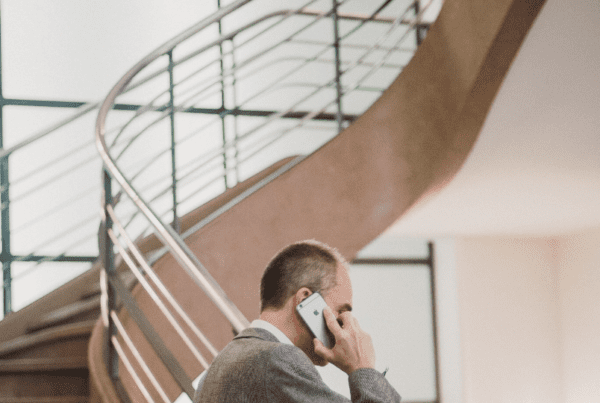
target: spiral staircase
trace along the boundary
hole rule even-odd
[[[95,141],[103,162],[102,223],[99,234],[100,260],[82,275],[0,322],[0,402],[184,402],[193,396],[193,381],[210,363],[213,357],[258,314],[258,282],[266,261],[280,248],[298,239],[315,238],[336,246],[346,257],[352,257],[419,200],[443,186],[457,172],[472,147],[503,78],[544,1],[517,1],[447,0],[432,26],[421,20],[429,5],[422,1],[405,5],[386,0],[362,13],[345,11],[345,1],[334,3],[333,9],[313,0],[298,9],[280,10],[255,18],[249,0],[237,0],[159,47],[125,74],[101,104],[84,106],[79,115],[98,112]],[[212,99],[221,99],[222,107],[211,111],[203,106]],[[244,21],[228,32],[220,32],[227,21]],[[219,29],[217,40],[206,40],[206,32]],[[51,128],[21,147],[53,133]],[[16,150],[4,150],[3,158]]]

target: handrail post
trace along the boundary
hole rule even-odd
[[[2,251],[0,255],[0,260],[2,261],[3,277],[3,310],[4,316],[12,312],[12,281],[11,264],[12,258],[11,254],[10,239],[9,188],[8,158],[2,158],[0,161],[0,182],[2,189],[0,194],[1,218]],[[0,147],[2,146],[2,137],[0,129]],[[0,127],[1,129],[2,121],[1,117],[2,113],[0,110]]]
[[[112,180],[110,175],[105,168],[103,171],[103,220],[101,225],[99,234],[100,256],[104,269],[108,275],[116,273],[113,251],[113,243],[107,232],[112,228],[112,220],[107,208],[113,204],[112,189]],[[110,377],[114,381],[118,380],[119,375],[118,366],[118,355],[112,343],[111,339],[117,332],[116,327],[111,318],[110,313],[116,309],[116,294],[114,288],[109,281],[106,285],[107,299],[107,307],[108,325],[106,341],[106,367]]]
[[[176,158],[175,122],[174,101],[174,71],[173,50],[167,52],[168,56],[169,90],[170,99],[169,100],[170,119],[171,137],[171,158],[172,180],[173,217],[172,226],[177,233],[180,233],[180,223],[177,210],[178,205],[177,192]]]
[[[229,189],[228,170],[228,163],[227,146],[226,148],[227,140],[226,116],[225,89],[225,77],[224,54],[223,45],[221,42],[219,46],[220,64],[219,62],[221,79],[221,112],[220,112],[222,136],[223,148],[223,166],[224,172],[223,176],[225,189]],[[222,36],[222,23],[220,18],[217,23],[219,36]],[[217,8],[221,9],[221,1],[217,0]]]
[[[341,77],[340,43],[338,21],[338,0],[333,0],[333,10],[332,14],[333,22],[334,36],[335,64],[335,72],[336,94],[337,113],[336,115],[338,126],[338,134],[343,130],[343,119],[342,104],[341,100],[342,96]]]
[[[0,205],[1,211],[0,215],[1,223],[2,250],[0,256],[3,272],[3,309],[4,317],[12,311],[12,281],[11,264],[12,258],[10,244],[10,219],[9,208],[10,204],[9,193],[9,172],[8,157],[0,159],[0,184],[1,188],[0,195]],[[1,56],[0,59],[0,149],[3,149],[3,113],[5,101],[3,96]]]
[[[421,44],[424,38],[423,32],[426,28],[421,24],[420,19],[421,19],[420,15],[421,9],[420,4],[420,0],[415,0],[414,5],[415,14],[415,18],[417,18],[417,22],[415,26],[416,42],[418,48]]]

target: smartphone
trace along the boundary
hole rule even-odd
[[[313,293],[299,304],[297,305],[296,309],[298,313],[315,337],[321,341],[325,347],[332,348],[335,344],[335,338],[328,328],[323,315],[323,311],[327,304],[319,293]]]

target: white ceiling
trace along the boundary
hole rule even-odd
[[[388,230],[388,234],[429,236],[452,235],[522,235],[545,236],[563,234],[600,226],[600,2],[596,0],[547,0],[506,77],[472,152],[455,178],[438,193],[415,206]]]

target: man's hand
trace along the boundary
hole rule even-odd
[[[336,366],[349,375],[354,371],[361,368],[374,368],[375,364],[375,353],[372,342],[371,337],[361,329],[357,321],[350,312],[343,312],[337,319],[329,307],[326,307],[323,312],[327,326],[334,336],[336,341],[335,346],[331,349],[326,348],[318,339],[314,338],[315,350],[316,354],[320,356]],[[338,322],[339,319],[341,326]]]

